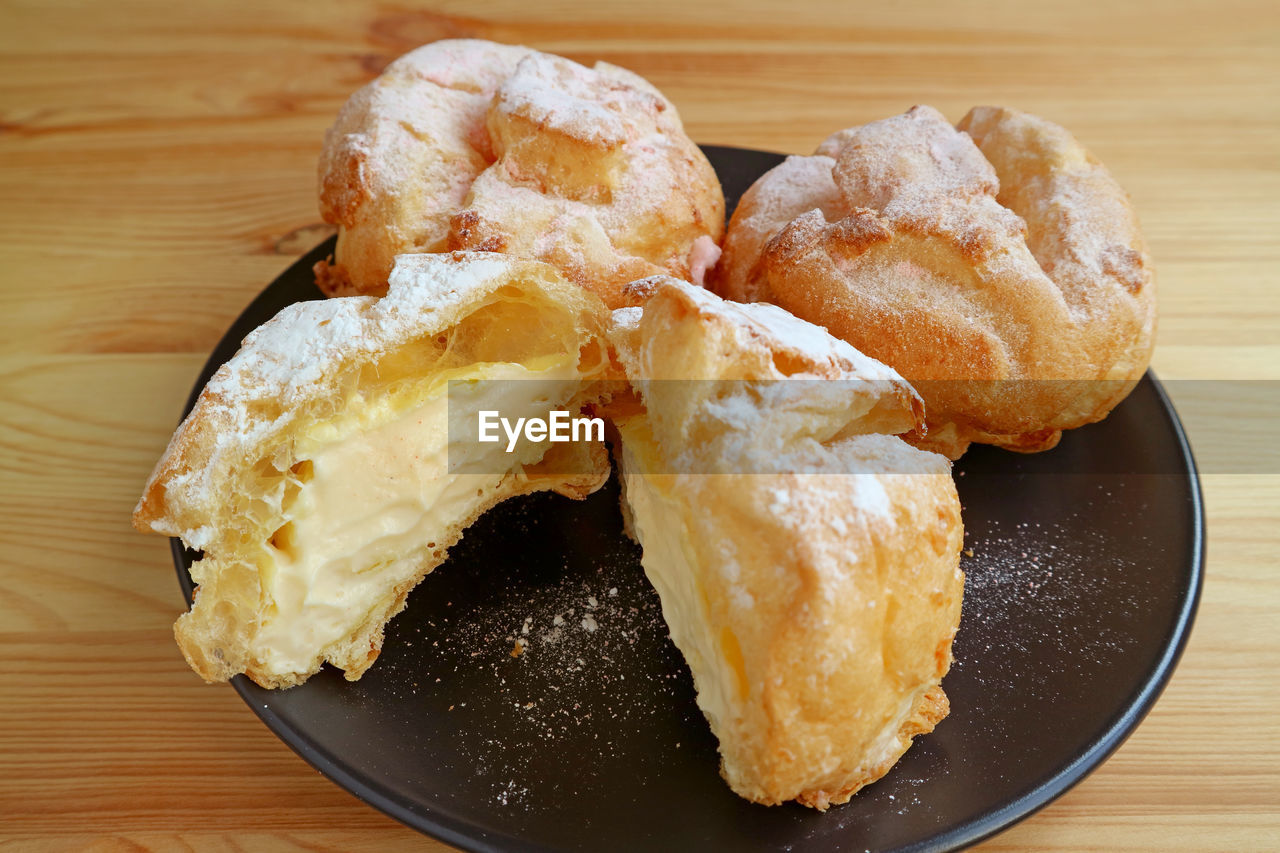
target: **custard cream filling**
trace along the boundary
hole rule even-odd
[[[285,505],[281,526],[268,544],[262,570],[263,591],[270,601],[253,642],[256,654],[272,671],[310,672],[332,645],[350,641],[377,611],[386,610],[426,566],[434,568],[433,552],[446,547],[449,533],[476,513],[511,472],[540,460],[550,445],[522,442],[514,453],[505,453],[505,444],[479,444],[474,433],[477,409],[495,409],[515,417],[545,417],[572,397],[579,385],[575,359],[567,355],[544,357],[527,364],[489,363],[441,372],[408,398],[388,396],[371,402],[357,397],[337,419],[315,425],[295,443],[295,471],[300,472],[296,495]],[[450,446],[450,419],[455,425],[472,424],[468,441],[456,433]],[[449,394],[449,380],[477,380],[464,391]]]
[[[727,627],[719,632],[711,621],[698,561],[690,543],[690,535],[680,507],[670,490],[676,476],[643,472],[661,470],[653,464],[653,444],[646,425],[633,421],[620,425],[623,441],[622,475],[635,533],[642,546],[642,565],[649,580],[659,594],[663,615],[674,643],[681,652],[694,676],[697,702],[718,738],[723,727],[733,724],[730,696],[736,690],[743,699],[749,691],[736,639]]]

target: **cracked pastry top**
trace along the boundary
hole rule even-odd
[[[611,308],[621,305],[623,284],[658,272],[694,278],[715,258],[724,227],[724,201],[718,179],[702,152],[685,134],[676,108],[651,84],[630,71],[602,62],[590,67],[527,48],[476,40],[441,40],[398,58],[377,78],[351,96],[328,131],[319,167],[320,208],[325,221],[339,226],[334,261],[317,264],[317,284],[329,295],[384,292],[395,254],[482,249],[550,262],[569,279],[599,295]]]
[[[922,444],[956,458],[975,440],[1025,452],[1052,448],[1063,431],[1102,419],[1126,396],[1147,369],[1155,339],[1155,283],[1149,258],[1130,201],[1105,167],[1059,125],[1012,109],[978,106],[953,128],[937,110],[921,106],[904,114],[833,134],[810,157],[792,157],[763,176],[745,193],[732,218],[713,283],[718,293],[734,300],[772,302],[826,329],[897,370],[919,390],[927,405],[929,433]]]

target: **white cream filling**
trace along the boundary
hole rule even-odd
[[[690,535],[676,501],[656,484],[669,479],[666,475],[653,478],[637,472],[645,470],[637,457],[635,445],[645,440],[624,428],[622,473],[635,533],[642,546],[642,565],[648,578],[659,594],[664,617],[673,641],[684,657],[694,677],[697,702],[717,736],[734,720],[730,696],[745,689],[744,677],[727,658],[724,639],[711,623],[696,558],[689,544]]]
[[[481,365],[440,375],[417,401],[399,413],[393,400],[356,404],[336,422],[317,426],[297,441],[295,458],[310,463],[310,474],[285,512],[281,528],[268,546],[262,573],[264,592],[271,602],[253,640],[256,654],[273,672],[311,672],[334,644],[349,641],[379,609],[387,606],[396,588],[412,582],[451,527],[471,516],[511,471],[539,460],[551,445],[525,442],[513,453],[505,453],[505,444],[479,444],[474,433],[475,408],[496,409],[514,417],[546,416],[551,409],[564,406],[579,382],[572,357],[562,355],[531,366],[509,363]],[[447,393],[449,379],[542,381],[484,381],[475,394]],[[471,424],[472,432],[449,447],[449,418],[457,425]],[[477,473],[453,473],[460,467]]]

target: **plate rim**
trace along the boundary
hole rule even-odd
[[[1204,583],[1204,562],[1206,551],[1206,524],[1201,479],[1192,448],[1176,408],[1154,371],[1148,368],[1140,381],[1150,383],[1177,444],[1189,488],[1191,527],[1189,583],[1160,658],[1133,697],[1093,743],[1053,775],[1034,784],[1030,790],[1000,806],[920,842],[895,849],[904,853],[961,850],[991,837],[1036,814],[1084,780],[1109,759],[1138,728],[1163,694],[1186,648],[1195,623]],[[512,850],[549,851],[559,849],[481,828],[470,822],[435,812],[422,813],[343,766],[342,762],[312,744],[306,734],[285,722],[269,705],[258,702],[252,691],[261,690],[242,674],[232,677],[230,685],[266,727],[304,761],[351,795],[410,828],[458,848],[477,853],[501,853]],[[243,308],[214,347],[196,379],[182,412],[184,420],[215,370],[227,360],[218,354],[238,349],[241,339],[236,330],[270,298],[272,289],[298,267],[309,267],[332,254],[337,237],[330,236],[289,264]],[[187,608],[191,606],[194,586],[189,573],[191,554],[178,537],[169,539],[179,583]],[[700,144],[704,152],[785,158],[787,154],[737,146]]]

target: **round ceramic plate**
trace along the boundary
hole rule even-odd
[[[966,592],[953,669],[943,682],[953,710],[931,735],[921,737],[885,778],[824,815],[799,806],[761,807],[736,797],[719,777],[716,743],[696,705],[690,674],[667,636],[656,595],[643,577],[637,548],[623,535],[616,481],[581,503],[547,493],[508,501],[486,514],[410,597],[408,609],[391,622],[378,663],[357,683],[328,667],[299,688],[269,692],[238,676],[233,684],[255,714],[302,757],[347,790],[402,822],[459,847],[476,850],[932,850],[960,848],[1008,826],[1048,803],[1104,761],[1149,711],[1176,664],[1192,624],[1202,579],[1203,519],[1195,465],[1176,415],[1158,383],[1149,375],[1105,422],[1067,433],[1055,451],[1023,456],[976,445],[955,468],[966,528]],[[234,352],[244,335],[289,303],[322,297],[313,285],[312,264],[333,251],[329,240],[288,269],[249,306],[214,352],[196,389]],[[731,205],[754,179],[783,158],[766,152],[707,147]],[[190,600],[189,553],[174,541],[178,575]],[[523,637],[528,651],[512,658],[515,638]]]

